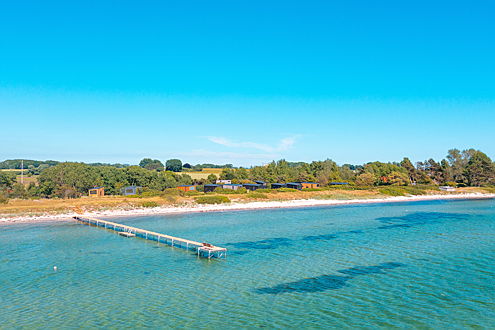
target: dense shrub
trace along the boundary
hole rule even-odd
[[[0,193],[0,204],[7,204],[9,200],[4,194]]]
[[[224,196],[202,196],[200,197],[196,197],[195,199],[196,203],[201,204],[216,204],[229,203],[230,201],[230,199],[228,197]]]
[[[277,191],[276,189],[260,188],[262,189],[257,189],[256,192],[265,193],[276,193]]]
[[[380,193],[391,196],[396,196],[415,195],[422,195],[427,194],[425,190],[419,187],[409,186],[391,186],[387,187],[381,188],[379,190]]]
[[[153,201],[146,201],[142,203],[141,206],[147,208],[152,208],[157,207],[160,205],[157,202]]]
[[[190,197],[190,196],[194,196],[203,195],[203,193],[202,192],[194,191],[188,191],[183,195]]]
[[[379,191],[382,194],[392,196],[405,196],[406,194],[404,190],[399,187],[387,187],[385,188],[380,188]]]
[[[266,194],[262,193],[255,191],[257,192],[253,192],[248,194],[249,198],[258,199],[268,199],[268,196]]]
[[[173,196],[184,196],[184,194],[185,192],[176,188],[167,188],[169,189],[165,189],[162,193],[162,195]]]
[[[213,191],[216,193],[221,194],[243,194],[247,193],[247,189],[242,187],[236,190],[229,189],[217,188]]]
[[[283,192],[295,192],[299,191],[297,189],[287,188],[280,188],[275,190],[278,190],[276,191]]]

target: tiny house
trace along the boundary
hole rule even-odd
[[[243,187],[241,184],[223,184],[222,187],[224,189],[237,190]]]
[[[275,189],[286,188],[286,184],[280,183],[272,183],[271,185],[271,189]]]
[[[260,184],[243,184],[242,186],[248,190],[253,191],[257,190],[258,189],[262,188],[262,185]]]
[[[99,197],[104,196],[104,187],[94,187],[94,188],[88,190],[89,197]]]
[[[216,184],[205,184],[204,187],[204,191],[205,193],[209,192],[213,192],[216,188],[220,188],[223,186]]]
[[[196,186],[194,185],[180,185],[182,186],[177,186],[177,189],[185,192],[192,191],[196,191]]]
[[[230,180],[216,180],[216,184],[232,184],[232,181]]]
[[[126,186],[128,187],[123,187],[121,190],[121,194],[125,196],[136,195],[140,193],[142,188],[141,186]]]
[[[267,183],[263,181],[257,180],[253,181],[257,184],[261,185],[261,188],[267,188]]]
[[[287,188],[301,190],[302,188],[302,184],[297,182],[290,182],[292,183],[287,183],[286,186]]]
[[[319,183],[311,182],[301,182],[300,185],[301,183],[301,188],[304,189],[312,189],[319,188]]]

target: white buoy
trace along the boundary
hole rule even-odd
[[[54,266],[53,269],[55,271],[59,270],[58,269],[57,266]]]

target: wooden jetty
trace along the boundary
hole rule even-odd
[[[137,237],[162,243],[171,246],[195,251],[199,257],[212,258],[226,258],[228,249],[219,247],[206,243],[201,243],[168,235],[163,234],[121,224],[104,220],[94,218],[78,216],[72,218],[86,224],[113,230],[126,237]]]

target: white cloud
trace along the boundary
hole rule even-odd
[[[233,160],[242,159],[265,160],[270,160],[276,158],[277,156],[276,154],[264,153],[248,153],[226,152],[210,151],[208,150],[198,149],[190,152],[179,153],[180,156],[195,157],[210,159],[217,159],[219,158]]]
[[[253,142],[239,142],[233,141],[223,137],[208,137],[208,140],[216,144],[222,145],[222,146],[238,148],[255,149],[260,150],[266,152],[278,152],[285,151],[291,148],[296,142],[297,136],[293,136],[291,137],[287,137],[281,140],[276,146],[272,146]]]

